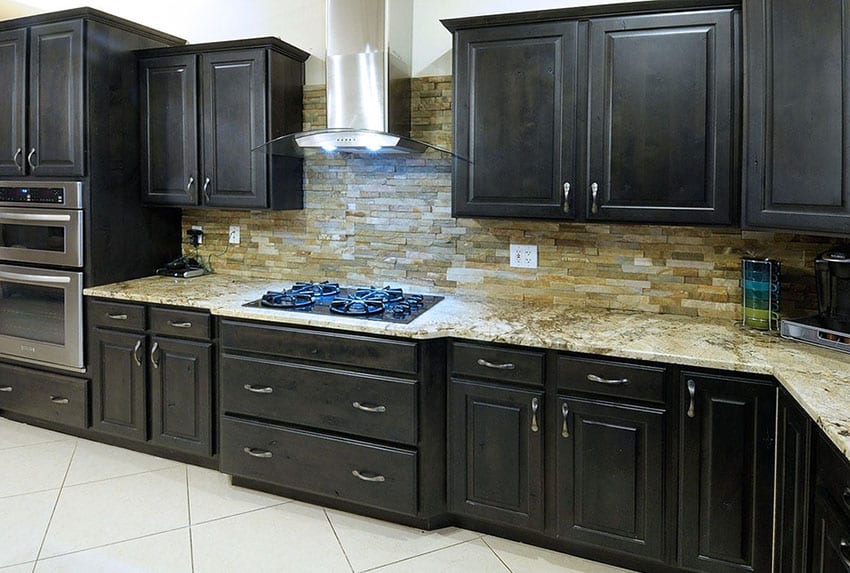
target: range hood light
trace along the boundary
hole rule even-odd
[[[337,151],[337,146],[330,142],[326,142],[321,144],[321,148],[325,151],[331,153]]]

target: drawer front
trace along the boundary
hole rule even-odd
[[[493,380],[543,386],[544,382],[545,352],[503,348],[491,345],[460,342],[452,342],[451,347],[451,362],[453,375],[468,376]]]
[[[620,398],[626,398],[664,403],[665,399],[664,390],[665,368],[630,364],[613,361],[587,359],[564,356],[559,356],[557,364],[557,380],[559,390],[578,391]]]
[[[845,518],[850,520],[850,466],[827,442],[826,438],[819,436],[817,440],[816,458],[817,477],[820,484],[829,494],[835,503],[841,510]]]
[[[88,326],[142,331],[146,329],[145,310],[145,305],[132,304],[98,300],[90,300],[88,307]]]
[[[0,369],[0,410],[7,410],[42,420],[85,429],[88,425],[88,381],[9,365],[1,364]]]
[[[418,371],[418,343],[405,341],[338,333],[312,331],[303,329],[254,324],[224,320],[221,324],[220,340],[223,350],[240,351],[328,363],[370,369],[413,374]]]
[[[155,334],[184,338],[211,339],[211,322],[209,314],[201,312],[159,307],[151,307],[149,311],[150,331]]]
[[[289,428],[235,419],[224,416],[221,423],[221,472],[241,476],[414,516],[417,510],[417,488],[416,484],[417,456],[415,452],[382,446]]]
[[[417,417],[416,412],[417,386],[415,382],[380,376],[235,356],[224,354],[221,363],[222,411],[362,436],[413,445],[417,443]]]

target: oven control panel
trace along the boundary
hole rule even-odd
[[[73,208],[78,209],[82,208],[82,186],[80,182],[0,182],[0,205],[15,206],[34,206],[56,208]]]
[[[0,202],[5,203],[11,202],[18,203],[56,203],[60,204],[64,203],[65,197],[64,189],[60,188],[33,188],[11,187],[0,187]]]

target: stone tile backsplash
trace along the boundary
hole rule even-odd
[[[328,279],[347,284],[396,283],[421,287],[421,291],[475,293],[506,299],[514,297],[590,308],[623,309],[740,320],[740,258],[747,254],[782,260],[783,316],[804,315],[816,307],[813,272],[813,256],[838,240],[823,237],[696,227],[565,223],[527,220],[455,219],[451,217],[451,160],[433,151],[413,158],[375,158],[314,156],[305,159],[305,210],[287,212],[185,209],[182,226],[203,225],[206,236],[201,255],[210,256],[215,271],[251,277],[288,280]],[[412,87],[414,136],[447,148],[451,140],[451,77],[414,78]],[[306,86],[304,93],[304,129],[314,129],[325,124],[324,86]],[[537,244],[540,264],[537,269],[509,268],[509,243]],[[240,224],[242,244],[227,246],[228,225]]]

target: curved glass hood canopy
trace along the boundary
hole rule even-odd
[[[328,153],[343,152],[370,155],[400,155],[417,154],[430,150],[434,150],[450,157],[467,161],[451,151],[414,138],[385,132],[361,129],[348,129],[339,128],[335,129],[316,130],[289,134],[270,141],[254,149],[273,155],[302,158],[313,153],[323,152]]]

